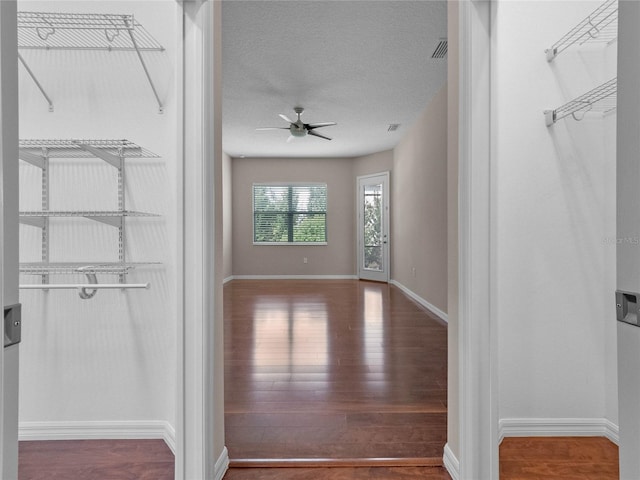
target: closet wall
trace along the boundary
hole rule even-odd
[[[500,1],[495,6],[494,96],[495,140],[495,223],[497,295],[494,300],[499,322],[499,412],[503,434],[615,434],[617,421],[615,289],[615,115],[587,114],[580,122],[569,117],[547,128],[542,110],[555,108],[616,76],[616,45],[594,45],[568,49],[548,64],[544,51],[602,3],[593,2]]]
[[[133,270],[125,279],[131,283],[151,282],[150,290],[101,290],[91,300],[82,300],[74,290],[21,290],[24,323],[21,350],[20,434],[53,439],[66,431],[80,437],[103,436],[166,437],[171,441],[175,420],[177,308],[176,304],[177,176],[180,160],[177,70],[181,15],[176,1],[75,1],[19,2],[20,11],[132,14],[166,50],[143,54],[165,107],[162,115],[135,52],[75,51],[21,51],[24,57],[55,104],[53,113],[25,70],[20,66],[20,138],[25,139],[127,139],[157,154],[159,158],[126,160],[126,209],[157,213],[159,217],[126,219],[128,261],[148,261],[162,264]],[[50,210],[117,210],[116,169],[99,160],[51,160]],[[116,228],[86,219],[51,219],[50,261],[117,261],[118,241]],[[41,210],[40,170],[20,161],[20,210]],[[21,261],[40,261],[40,229],[21,226],[20,237]],[[69,283],[86,280],[76,276],[51,276],[51,283]],[[116,283],[117,276],[97,276],[101,283]],[[39,278],[21,275],[21,283],[37,283]]]

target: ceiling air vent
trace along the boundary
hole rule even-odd
[[[388,132],[393,132],[397,130],[399,128],[400,124],[389,124],[388,128]]]
[[[440,39],[440,40],[435,49],[433,53],[431,58],[439,59],[444,58],[446,57],[448,49],[448,40],[446,39]]]

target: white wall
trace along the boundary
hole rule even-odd
[[[542,110],[556,107],[615,76],[615,45],[564,51],[553,63],[547,63],[544,50],[597,7],[601,2],[502,1],[497,4],[494,27],[495,163],[497,282],[496,310],[499,320],[499,413],[503,423],[525,429],[566,418],[570,427],[578,427],[580,418],[593,420],[596,424],[605,418],[617,424],[615,317],[613,294],[615,287],[615,185],[615,116],[588,115],[580,123],[568,117],[549,128],[545,126]]]
[[[175,417],[176,344],[176,259],[178,186],[175,181],[180,159],[178,148],[177,61],[181,16],[178,3],[169,0],[155,1],[98,2],[20,2],[20,10],[74,12],[132,13],[167,50],[163,53],[149,53],[144,55],[165,105],[165,114],[158,114],[158,107],[134,52],[27,51],[23,55],[55,103],[55,111],[49,114],[46,103],[24,70],[20,67],[20,138],[126,138],[161,156],[157,159],[128,160],[126,166],[127,209],[159,213],[159,218],[127,219],[127,258],[131,261],[157,261],[162,265],[137,269],[126,278],[132,283],[151,282],[151,290],[101,291],[91,300],[81,300],[75,291],[21,291],[24,321],[21,363],[21,391],[20,418],[22,426],[41,427],[43,422],[132,422],[139,424],[166,422],[173,426]],[[97,160],[51,160],[50,209],[117,209],[115,169]],[[51,261],[117,261],[117,234],[111,227],[81,219],[64,219],[51,222]],[[21,162],[21,209],[40,209],[40,171]],[[39,261],[40,232],[33,227],[21,226],[21,261]],[[51,282],[83,281],[82,277],[56,276]],[[118,279],[112,276],[99,276],[99,281],[112,282]],[[21,276],[22,283],[38,281],[35,277]]]

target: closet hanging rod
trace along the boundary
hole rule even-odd
[[[112,284],[98,284],[94,274],[89,273],[87,276],[90,283],[82,284],[23,284],[19,285],[19,289],[40,289],[44,290],[57,289],[75,289],[82,300],[87,300],[93,298],[99,289],[150,289],[150,283],[142,284],[128,284],[124,283]]]
[[[122,284],[118,283],[112,284],[94,284],[81,283],[77,284],[20,284],[19,289],[43,289],[47,290],[52,289],[85,289],[89,290],[104,289],[150,289],[150,283],[134,284]]]
[[[546,51],[547,61],[551,62],[558,54],[573,45],[581,45],[587,43],[609,43],[617,38],[618,8],[618,0],[607,0],[548,49]]]

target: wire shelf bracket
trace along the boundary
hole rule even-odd
[[[124,217],[158,217],[159,215],[151,213],[132,211],[122,211],[117,211],[23,211],[19,212],[19,221],[24,224],[41,228],[43,228],[45,220],[54,217],[80,217],[100,222],[118,228],[122,228]]]
[[[53,103],[51,99],[44,89],[44,88],[38,80],[33,72],[24,59],[22,55],[18,51],[18,58],[20,62],[23,66],[28,74],[35,84],[47,102],[48,104],[48,108],[49,112],[54,112],[54,107]]]
[[[617,103],[617,78],[614,78],[569,102],[553,110],[544,110],[546,126],[551,126],[559,120],[570,115],[576,120],[579,121],[583,119],[585,114],[589,112],[598,112],[605,114],[616,109]]]
[[[52,13],[44,12],[18,12],[18,50],[72,50],[129,51],[135,52],[157,103],[160,115],[164,112],[164,106],[141,52],[161,52],[165,50],[145,28],[130,15],[114,14]],[[50,112],[54,111],[53,102],[20,53],[19,60],[48,103]]]
[[[583,20],[549,48],[545,50],[547,61],[552,62],[557,55],[566,49],[574,45],[582,45],[586,43],[603,43],[607,44],[617,39],[618,11],[618,0],[607,0]]]

